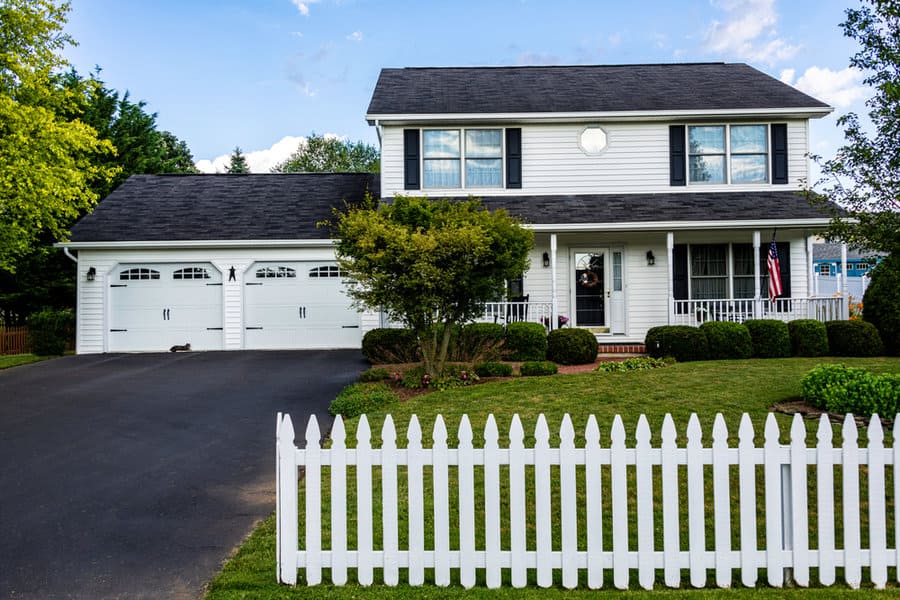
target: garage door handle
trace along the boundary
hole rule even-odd
[[[299,307],[298,310],[299,318],[301,319],[305,319],[306,317],[306,307]]]
[[[264,328],[262,327],[246,327],[246,330],[261,330]]]
[[[345,325],[341,327],[344,329],[355,328],[359,329],[359,325]]]

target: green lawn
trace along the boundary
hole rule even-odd
[[[394,404],[369,415],[375,446],[380,446],[379,431],[386,414],[392,414],[398,429],[398,443],[403,443],[410,414],[417,414],[422,424],[424,444],[428,445],[435,416],[441,412],[447,422],[451,444],[462,413],[470,415],[477,447],[487,414],[495,414],[504,444],[511,417],[518,412],[529,435],[533,430],[538,414],[545,413],[552,431],[557,430],[564,414],[569,412],[580,436],[575,445],[583,445],[583,429],[589,414],[597,415],[604,446],[608,446],[610,425],[615,414],[622,415],[631,442],[639,414],[646,414],[657,443],[663,416],[671,412],[682,439],[689,415],[696,411],[703,427],[705,445],[709,445],[712,422],[717,412],[724,414],[733,441],[742,412],[750,413],[760,444],[763,426],[769,407],[776,403],[799,398],[801,377],[820,362],[841,362],[880,372],[900,372],[900,359],[869,359],[789,359],[684,363],[657,370],[622,373],[593,373],[536,378],[518,378],[430,394]],[[392,589],[379,584],[366,589],[356,585],[287,588],[276,583],[274,518],[264,521],[210,585],[208,599],[333,597],[340,598],[373,597],[414,598],[538,596],[542,597],[596,595],[594,591],[566,591],[561,588],[489,591],[483,588],[464,590],[457,584],[448,588],[400,586]],[[653,595],[715,597],[736,595],[772,598],[788,596],[823,597],[856,596],[860,594],[842,587],[805,590],[775,590],[762,587],[766,577],[761,570],[758,579],[760,588],[753,590],[668,590],[659,582]],[[348,498],[348,527],[354,531],[355,498]],[[306,415],[292,415],[299,436],[305,428]],[[347,421],[348,445],[352,445],[357,419]],[[778,415],[785,441],[789,416]],[[809,424],[808,444],[815,444],[814,426]],[[839,426],[834,426],[835,444],[840,444]],[[328,547],[330,531],[323,530],[323,543]],[[628,595],[642,598],[647,593],[635,590]],[[529,546],[533,548],[534,531],[529,531]],[[323,522],[328,523],[328,508],[323,512]],[[892,528],[889,524],[889,545],[893,543]],[[735,572],[735,586],[739,588],[739,574]],[[402,484],[399,490],[401,499],[406,492]],[[622,593],[607,589],[599,594]],[[530,434],[525,445],[534,444]],[[451,498],[451,528],[454,509]],[[711,493],[706,494],[707,503],[711,503]],[[891,446],[890,434],[884,442]],[[380,532],[376,524],[376,541]]]
[[[16,355],[0,355],[0,370],[17,366],[45,360],[54,357],[42,356],[37,356],[33,354],[18,354]]]

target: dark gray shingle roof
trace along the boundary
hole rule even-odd
[[[382,69],[366,114],[445,114],[579,112],[807,108],[828,108],[825,104],[745,64],[707,63],[684,64],[506,67],[397,68]]]
[[[814,260],[824,260],[839,261],[841,258],[841,243],[818,243],[813,245],[813,256]],[[856,260],[878,256],[886,256],[886,254],[878,251],[853,249],[848,247],[847,256],[848,260]]]
[[[351,173],[342,174],[316,173],[306,174],[189,175],[133,175],[72,228],[71,237],[72,242],[122,241],[322,239],[328,237],[327,230],[317,227],[316,223],[332,217],[332,208],[345,202],[360,202],[368,190],[378,195],[378,175]]]

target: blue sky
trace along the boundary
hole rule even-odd
[[[708,61],[746,62],[833,105],[836,115],[817,121],[811,131],[812,151],[829,157],[842,141],[834,119],[849,110],[861,112],[868,92],[861,84],[862,75],[848,68],[848,60],[856,44],[842,36],[839,25],[853,0],[680,0],[623,2],[601,1],[492,0],[444,2],[419,0],[216,0],[74,0],[67,30],[80,44],[65,53],[72,64],[85,74],[98,64],[108,85],[147,102],[150,110],[158,113],[158,124],[186,141],[203,168],[213,171],[236,145],[247,153],[253,170],[263,171],[295,149],[301,138],[313,131],[376,143],[375,131],[363,120],[374,83],[382,67],[562,64],[605,64]]]

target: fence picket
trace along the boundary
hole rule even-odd
[[[611,431],[611,480],[612,510],[613,556],[613,576],[615,588],[627,590],[629,577],[628,566],[628,537],[627,486],[625,452],[625,431],[621,416],[615,415]]]
[[[800,414],[795,414],[792,421],[790,450],[791,458],[791,484],[793,547],[793,577],[796,584],[805,587],[809,586],[809,558],[808,491],[806,429],[803,418]]]
[[[859,494],[859,471],[858,434],[852,414],[846,414],[842,430],[843,446],[842,450],[843,502],[844,558],[845,580],[850,587],[855,589],[859,588],[861,581],[861,562],[860,558],[861,548]]]
[[[278,548],[278,570],[280,582],[293,585],[297,583],[298,553],[298,467],[294,443],[295,433],[290,415],[285,414],[279,424],[278,435],[278,458],[279,462],[278,485],[279,512],[277,516],[279,540],[277,544]]]
[[[489,414],[484,433],[484,475],[485,497],[485,542],[486,584],[489,589],[499,588],[501,584],[501,575],[500,554],[501,550],[500,533],[501,529],[500,518],[500,477],[499,472],[500,456],[498,442],[499,434],[494,416]]]
[[[729,464],[727,455],[728,441],[728,431],[722,414],[718,413],[715,418],[712,435],[713,439],[712,451],[713,469],[714,519],[715,551],[716,582],[719,587],[731,587],[731,574],[733,565],[731,561],[731,532]]]
[[[885,453],[883,441],[884,435],[880,420],[877,414],[872,414],[868,429],[868,485],[870,568],[870,578],[876,589],[883,589],[887,581],[887,553],[885,503]]]
[[[407,455],[408,518],[409,558],[409,584],[415,586],[422,585],[424,581],[424,516],[423,471],[424,457],[421,440],[422,434],[418,418],[412,415],[407,431]]]
[[[464,588],[469,589],[475,585],[475,554],[474,473],[473,434],[467,414],[463,415],[458,431],[458,489],[460,572],[460,583]]]
[[[384,580],[387,586],[396,586],[399,582],[398,509],[396,431],[392,417],[388,415],[383,424],[381,435],[383,441],[381,454],[382,458],[382,512],[383,558]]]
[[[449,460],[447,442],[447,431],[442,416],[438,414],[433,431],[433,445],[432,449],[433,463],[434,526],[434,562],[435,584],[443,587],[450,585],[449,538],[449,501],[448,468]]]
[[[570,589],[577,587],[578,579],[577,550],[578,541],[577,524],[577,512],[575,432],[569,415],[565,413],[560,430],[560,465],[562,568],[562,582],[564,587]]]
[[[706,585],[706,564],[705,523],[704,510],[705,504],[703,478],[702,443],[702,432],[696,413],[692,413],[687,428],[687,457],[688,527],[690,567],[690,579],[691,585],[698,588]]]
[[[819,570],[819,580],[822,585],[831,585],[835,582],[834,497],[834,468],[833,461],[832,426],[827,414],[821,414],[817,435],[817,464],[816,468],[817,486],[817,518],[818,540]]]
[[[650,442],[651,434],[649,425],[645,416],[640,415],[635,433],[636,445],[636,491],[637,513],[638,555],[638,576],[639,584],[645,589],[652,590],[655,578],[654,561],[654,525],[653,502],[652,467],[650,460]]]
[[[765,495],[766,563],[768,583],[774,587],[781,587],[784,581],[782,509],[781,465],[781,447],[779,443],[780,432],[774,414],[769,413],[766,420],[764,435],[764,454],[765,458],[764,475]]]
[[[741,565],[741,581],[744,586],[755,587],[758,575],[757,548],[757,510],[756,465],[754,439],[754,431],[749,416],[745,413],[742,417],[738,432],[739,442],[738,451],[739,473],[740,525]]]
[[[586,445],[585,450],[585,463],[587,518],[586,528],[587,540],[587,549],[588,587],[592,589],[602,588],[603,580],[602,521],[602,506],[603,502],[601,476],[600,437],[600,432],[595,416],[590,414],[585,432]]]
[[[312,586],[321,583],[321,459],[320,442],[321,434],[314,414],[309,419],[305,434],[306,447],[305,454],[305,525],[306,529],[305,544],[305,563],[307,583]]]
[[[661,434],[662,514],[663,518],[664,576],[666,585],[670,587],[679,587],[681,582],[680,563],[680,539],[678,485],[678,464],[676,458],[676,444],[677,432],[671,414],[667,413],[664,418]]]
[[[552,532],[551,509],[551,492],[549,434],[549,429],[544,415],[540,413],[535,430],[534,465],[535,481],[535,523],[536,539],[537,585],[544,588],[552,586]]]
[[[371,432],[366,415],[362,415],[358,424],[356,436],[357,440],[357,464],[356,473],[357,495],[357,574],[360,585],[367,586],[373,584],[373,544],[372,473]]]
[[[347,557],[346,490],[347,486],[346,473],[346,433],[342,417],[337,415],[332,427],[331,436],[332,443],[330,484],[331,492],[331,580],[336,585],[344,585],[347,581]]]
[[[894,527],[895,531],[894,538],[896,549],[894,553],[894,562],[897,567],[895,570],[897,582],[900,582],[900,499],[900,472],[900,434],[900,414],[895,414],[892,433],[893,441],[893,464],[892,473],[894,485]]]
[[[510,465],[509,469],[510,483],[510,532],[511,554],[511,582],[514,588],[524,588],[527,582],[526,560],[525,473],[524,431],[519,416],[515,413],[512,420],[509,433],[510,443]]]

